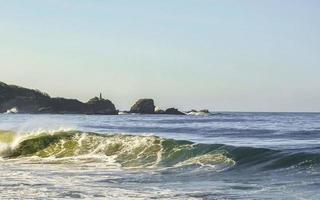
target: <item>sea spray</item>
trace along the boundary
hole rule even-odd
[[[51,116],[45,115],[37,115],[32,117],[28,117],[31,115],[19,115],[21,118],[18,123],[8,123],[8,120],[6,120],[0,121],[0,124],[1,130],[11,130],[15,132],[17,134],[23,134],[21,135],[30,134],[35,134],[41,132],[52,132],[63,131],[76,130],[77,126],[74,124],[69,123],[68,116],[66,119],[62,119],[58,117]],[[8,117],[8,119],[10,119],[15,117],[18,115],[13,115]]]

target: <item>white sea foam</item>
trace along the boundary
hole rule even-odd
[[[15,114],[19,112],[17,107],[14,107],[6,111],[6,114],[9,114],[14,113]]]
[[[213,114],[205,112],[197,111],[193,111],[185,113],[188,115],[201,116],[208,116]]]

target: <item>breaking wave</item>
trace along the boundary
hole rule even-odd
[[[294,151],[286,152],[263,148],[243,147],[238,147],[219,144],[200,144],[182,140],[177,140],[161,138],[156,136],[144,136],[113,134],[107,134],[89,133],[77,131],[64,131],[33,133],[25,134],[20,135],[9,131],[0,131],[0,156],[3,160],[12,161],[27,160],[31,162],[52,163],[56,164],[77,162],[94,163],[98,162],[119,167],[126,168],[184,168],[188,167],[213,169],[218,171],[252,167],[267,170],[292,167],[320,165],[320,154],[314,153],[305,153],[301,152],[295,153]]]

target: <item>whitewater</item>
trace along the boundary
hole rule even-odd
[[[207,115],[198,113],[185,116],[155,115],[120,115],[116,116],[74,115],[39,115],[17,114],[0,114],[0,199],[170,199],[320,199],[318,191],[320,183],[320,113],[244,113],[226,112]]]

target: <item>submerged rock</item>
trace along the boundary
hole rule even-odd
[[[140,99],[131,107],[130,111],[131,113],[148,114],[154,114],[155,112],[155,107],[153,99]]]

